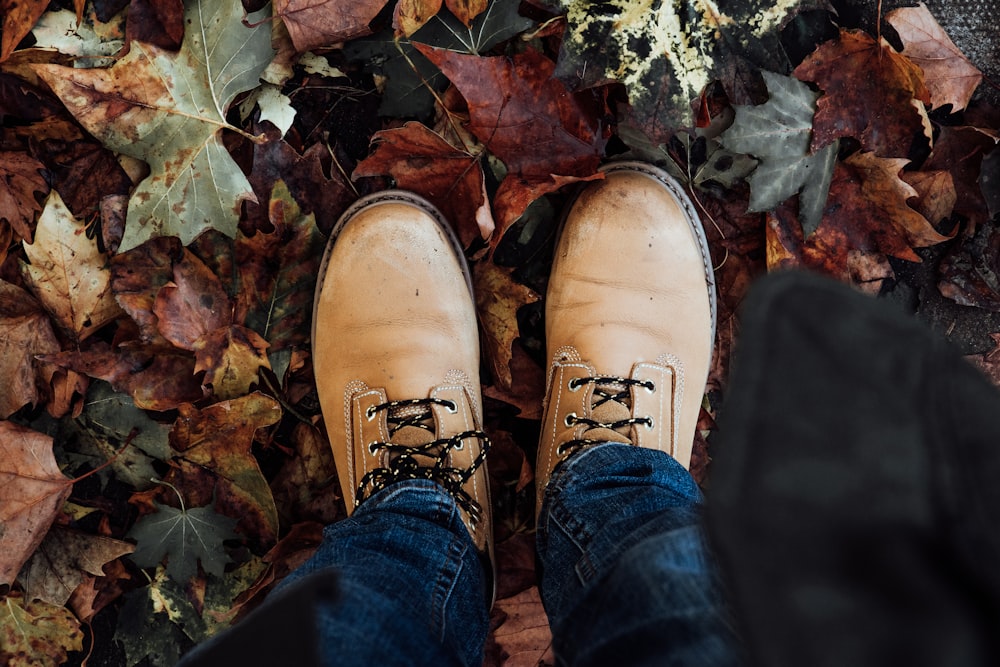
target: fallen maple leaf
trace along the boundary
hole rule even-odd
[[[6,380],[0,392],[0,419],[5,419],[22,407],[27,404],[37,405],[42,395],[40,390],[52,372],[45,373],[40,363],[36,362],[36,355],[58,353],[60,347],[47,316],[38,302],[22,289],[4,281],[0,281],[0,375]]]
[[[417,48],[443,71],[468,102],[470,117],[468,129],[507,166],[508,174],[495,194],[494,207],[499,228],[494,238],[494,245],[531,202],[572,182],[602,177],[596,172],[605,141],[598,120],[587,116],[582,107],[559,80],[551,78],[556,64],[540,53],[530,50],[512,57],[480,57],[416,44]]]
[[[860,141],[864,149],[885,157],[908,157],[912,145],[919,140],[930,141],[930,126],[922,103],[931,101],[919,67],[897,52],[883,39],[881,44],[863,32],[842,30],[839,37],[822,44],[793,71],[797,79],[816,83],[824,94],[819,98],[813,124],[811,150],[815,152],[839,138],[854,137]]]
[[[871,153],[858,153],[837,164],[823,220],[816,232],[803,242],[801,235],[789,219],[787,209],[779,208],[775,216],[776,226],[769,227],[769,252],[779,251],[783,258],[859,284],[867,283],[875,290],[883,278],[893,274],[884,256],[888,255],[914,262],[922,261],[912,250],[945,241],[949,238],[938,233],[923,216],[908,206],[907,200],[918,195],[915,190],[898,177],[899,172],[908,161],[900,158],[880,158]],[[782,263],[769,256],[769,267]]]
[[[222,576],[225,564],[230,560],[223,546],[223,541],[239,537],[234,533],[235,520],[218,514],[210,507],[185,508],[183,501],[180,509],[156,503],[157,513],[143,517],[131,528],[128,537],[137,541],[136,547],[130,558],[142,568],[153,567],[161,563],[164,558],[168,558],[166,569],[168,576],[180,583],[185,583],[195,576],[199,561],[206,572]]]
[[[954,212],[968,219],[970,226],[974,228],[991,219],[990,213],[979,182],[983,174],[984,156],[991,154],[997,143],[995,138],[973,127],[942,127],[930,156],[921,168],[925,170],[946,170],[952,175],[957,197]]]
[[[386,4],[388,0],[353,0],[349,3],[338,0],[275,0],[275,15],[283,20],[297,51],[302,52],[329,46],[363,36],[371,34],[369,25]]]
[[[80,342],[122,313],[110,289],[111,276],[106,256],[99,251],[96,242],[87,237],[85,225],[75,219],[54,190],[49,196],[38,222],[33,243],[24,244],[24,251],[30,263],[22,265],[23,273],[28,286],[57,322]]]
[[[353,178],[390,174],[400,188],[412,191],[426,198],[440,210],[455,228],[463,245],[467,247],[477,238],[488,239],[494,230],[480,157],[453,146],[437,133],[418,122],[408,122],[401,128],[387,130],[376,133],[372,140],[375,149],[374,154],[358,164],[353,173]]]
[[[125,233],[119,249],[128,250],[157,235],[177,235],[186,245],[205,229],[215,228],[230,236],[235,236],[240,201],[254,198],[248,181],[220,140],[220,129],[233,129],[225,120],[229,105],[238,94],[258,86],[260,75],[274,54],[270,45],[270,22],[253,16],[254,28],[242,25],[244,11],[240,0],[222,0],[214,3],[189,2],[184,16],[188,28],[180,52],[174,53],[134,41],[129,52],[109,69],[77,69],[53,65],[35,65],[34,70],[56,93],[70,111],[89,132],[114,150],[150,163],[151,174],[138,185],[130,201]]]
[[[278,422],[282,415],[281,406],[272,398],[257,392],[243,397],[218,403],[201,410],[185,404],[179,408],[180,413],[170,434],[170,444],[175,451],[174,466],[165,480],[185,490],[188,502],[204,506],[215,498],[215,508],[224,515],[238,519],[240,531],[256,544],[270,546],[276,541],[278,532],[278,515],[272,493],[251,450],[255,432]]]
[[[672,0],[648,0],[642,4],[591,0],[549,0],[538,3],[566,13],[567,31],[562,43],[556,76],[575,87],[588,87],[614,79],[625,84],[636,124],[657,143],[665,143],[676,128],[695,124],[691,103],[714,78],[724,80],[733,101],[749,102],[757,96],[748,93],[758,70],[785,71],[790,68],[779,38],[779,29],[801,10],[827,7],[826,0],[788,0],[778,3],[767,0],[717,0],[713,2],[676,2]]]
[[[61,473],[52,454],[53,439],[46,435],[7,421],[0,421],[0,529],[0,585],[12,583],[24,563],[40,544],[62,506],[72,491],[72,481]]]
[[[961,305],[977,307],[1000,313],[1000,230],[995,224],[984,224],[978,226],[973,233],[965,235],[940,262],[938,280],[938,289],[942,295]]]
[[[982,80],[982,74],[960,51],[937,22],[923,2],[916,7],[906,7],[893,10],[886,15],[886,19],[896,30],[904,47],[902,53],[923,70],[925,83],[930,93],[931,109],[951,103],[953,112],[964,109]]]
[[[328,525],[344,516],[343,501],[339,489],[330,445],[324,434],[314,426],[300,422],[295,425],[291,439],[296,451],[285,463],[270,484],[284,526],[305,521],[315,521]]]
[[[932,224],[936,224],[951,216],[957,201],[957,194],[952,175],[946,170],[931,171],[903,172],[900,177],[917,192],[917,201],[910,205]]]
[[[135,545],[105,536],[89,534],[55,525],[46,535],[44,540],[25,565],[21,575],[21,581],[29,599],[39,599],[57,606],[65,605],[76,588],[83,583],[86,573],[97,576],[104,576],[103,566],[107,563],[133,551]]]
[[[182,43],[184,34],[184,6],[182,0],[131,0],[128,6],[128,14],[126,24],[126,38],[128,42],[137,41],[152,44],[164,49],[173,50],[179,49]]]
[[[36,192],[47,195],[49,188],[41,172],[45,168],[42,164],[25,152],[0,152],[0,219],[5,219],[20,237],[30,243],[33,239],[35,215],[43,209],[35,197]]]
[[[68,609],[38,600],[25,602],[23,594],[17,591],[9,591],[0,602],[0,662],[9,667],[24,667],[53,666],[66,664],[69,651],[82,651],[84,634],[78,621]]]
[[[748,212],[769,211],[799,191],[799,215],[804,234],[807,238],[819,225],[829,190],[837,153],[837,143],[832,143],[816,152],[811,151],[810,144],[817,94],[795,79],[763,71],[770,97],[766,104],[755,106],[736,106],[734,124],[719,137],[722,145],[731,151],[752,155],[761,161],[749,177],[751,192]]]

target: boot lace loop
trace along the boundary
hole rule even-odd
[[[571,391],[576,391],[588,384],[595,384],[591,404],[591,412],[603,405],[612,401],[622,404],[623,408],[631,412],[631,387],[641,387],[651,392],[657,391],[653,381],[614,376],[589,376],[571,379],[568,386]],[[650,416],[631,417],[609,421],[602,421],[570,413],[565,419],[565,426],[571,426],[582,424],[588,426],[588,431],[594,429],[605,429],[619,432],[632,426],[641,424],[649,428],[654,426],[653,420]],[[607,442],[607,439],[597,439],[584,437],[570,440],[559,445],[556,449],[556,456],[566,457],[586,447]]]
[[[483,464],[491,445],[488,436],[481,430],[474,429],[461,432],[446,438],[437,438],[425,443],[414,445],[394,443],[390,440],[368,443],[370,453],[386,452],[387,464],[367,472],[360,482],[356,493],[355,508],[372,495],[393,483],[406,480],[427,479],[436,482],[445,489],[468,514],[473,526],[482,518],[483,508],[464,488],[465,484]],[[385,411],[390,438],[403,427],[416,427],[434,433],[435,429],[430,405],[438,405],[454,413],[458,408],[453,401],[430,397],[430,398],[390,401],[369,407],[365,414],[368,419],[374,419],[379,412]],[[464,450],[464,440],[475,437],[480,443],[479,452],[468,467],[464,469],[448,465],[451,452]]]

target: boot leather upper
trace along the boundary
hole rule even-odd
[[[353,512],[358,486],[366,473],[376,467],[386,467],[385,451],[370,452],[369,443],[390,440],[386,410],[374,411],[374,407],[392,400],[435,397],[455,402],[456,410],[433,404],[435,434],[406,426],[391,438],[395,444],[416,444],[481,428],[482,412],[478,375],[479,359],[478,332],[473,303],[464,268],[446,234],[429,214],[409,203],[385,202],[366,206],[344,222],[329,252],[314,314],[313,360],[318,393],[348,512]],[[464,487],[483,509],[483,518],[475,523],[461,510],[478,549],[486,552],[491,534],[490,504],[485,467],[479,468]],[[467,470],[481,447],[477,438],[466,438],[461,449],[450,452],[450,466]]]
[[[540,503],[545,484],[559,458],[556,449],[561,443],[577,438],[617,440],[664,450],[687,468],[713,347],[714,317],[709,292],[710,271],[687,217],[695,217],[659,180],[639,172],[615,171],[582,191],[565,219],[556,250],[546,298],[546,338],[550,363],[546,404],[536,476]],[[627,434],[567,424],[567,415],[592,416],[593,383],[570,389],[570,379],[598,375],[620,376],[653,381],[654,391],[637,385],[630,388],[632,417],[652,417],[652,426],[633,424]],[[598,421],[614,421],[598,414]]]

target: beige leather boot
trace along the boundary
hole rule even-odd
[[[620,162],[605,167],[606,179],[587,186],[569,209],[558,238],[546,300],[546,337],[550,367],[536,472],[539,509],[548,480],[557,463],[576,450],[598,442],[616,441],[663,450],[688,468],[695,429],[713,349],[716,313],[714,275],[703,229],[684,190],[667,173],[644,163]]]
[[[314,306],[312,340],[314,368],[318,394],[348,512],[377,491],[399,480],[431,479],[443,486],[458,502],[465,523],[478,549],[492,559],[492,530],[490,497],[484,460],[490,442],[482,431],[478,332],[469,271],[460,246],[441,214],[428,202],[409,192],[387,191],[361,199],[345,213],[335,227],[321,266]]]

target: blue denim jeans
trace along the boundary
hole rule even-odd
[[[662,452],[609,443],[582,450],[558,467],[548,485],[537,532],[541,595],[553,630],[555,652],[562,665],[727,665],[740,663],[737,644],[701,526],[701,493],[688,472]],[[395,484],[373,495],[349,518],[327,527],[322,544],[312,559],[286,579],[288,583],[327,567],[339,571],[340,598],[322,609],[317,624],[327,665],[481,665],[488,626],[483,567],[452,498],[432,482],[421,480]]]

